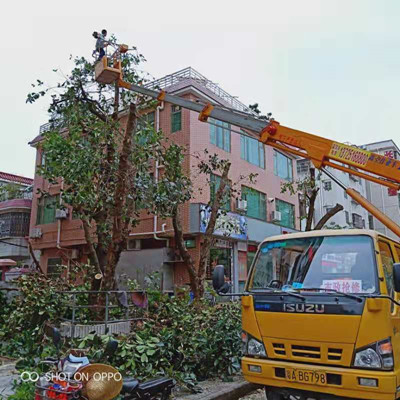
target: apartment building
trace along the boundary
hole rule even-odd
[[[386,187],[372,182],[366,182],[366,189],[367,199],[381,211],[389,217],[400,226],[400,193],[395,190]],[[393,140],[386,140],[368,144],[361,146],[366,150],[371,151],[382,155],[390,159],[400,160],[400,149]],[[375,218],[371,215],[369,215],[369,228],[377,231],[394,239],[398,239],[398,237],[390,230]]]
[[[241,188],[242,197],[237,202],[230,198],[225,205],[227,212],[215,230],[216,244],[211,251],[211,259],[224,266],[237,291],[242,287],[258,244],[266,237],[299,229],[299,202],[297,196],[280,193],[281,181],[296,179],[295,161],[293,157],[265,146],[247,135],[232,132],[241,130],[220,121],[210,120],[210,124],[198,121],[198,113],[165,103],[148,113],[146,118],[165,133],[171,141],[186,146],[188,154],[202,154],[205,149],[232,163],[229,179],[233,182],[239,181],[240,175],[254,173],[259,174],[255,184],[243,184]],[[131,231],[127,250],[122,254],[117,270],[119,277],[127,276],[143,282],[145,276],[155,271],[161,272],[162,287],[166,290],[172,290],[174,286],[187,284],[189,280],[186,269],[175,248],[171,221],[158,218],[143,211],[140,217],[140,223]],[[50,187],[39,175],[35,173],[34,188],[48,188],[55,198],[41,199],[34,194],[31,224],[31,236],[34,242],[34,247],[41,250],[42,267],[50,271],[55,264],[73,259],[85,260],[87,253],[80,221],[73,219],[73,213],[61,215],[57,208],[56,196],[60,189],[60,184]],[[209,102],[244,112],[250,112],[247,106],[193,69],[189,67],[148,84],[148,88],[160,88],[169,93],[204,103]],[[218,184],[219,176],[198,176],[196,169],[197,160],[187,155],[184,161],[184,167],[194,183],[195,197],[182,208],[182,223],[186,244],[194,258],[197,262],[209,216],[206,206],[213,194],[208,179]],[[36,164],[41,165],[40,134],[30,143],[37,148]],[[154,171],[155,176],[162,176],[162,165]],[[234,232],[225,230],[228,225],[237,227]]]
[[[314,225],[332,208],[337,204],[341,204],[344,209],[329,220],[326,227],[347,228],[357,228],[361,229],[366,227],[368,220],[368,212],[360,205],[348,196],[343,189],[322,172],[317,170],[315,173],[316,180],[316,184],[319,188],[319,192],[315,204]],[[324,167],[332,174],[348,187],[353,188],[363,196],[366,197],[366,181],[363,179],[345,172],[334,169],[330,167]],[[299,179],[303,179],[310,174],[311,161],[306,159],[297,160],[297,171]],[[306,227],[304,219],[302,222],[302,228]]]
[[[0,260],[9,259],[15,261],[22,266],[30,264],[30,254],[29,254],[27,238],[29,234],[29,225],[32,202],[32,191],[33,179],[4,172],[0,172],[0,187],[8,190],[0,190]],[[4,280],[5,274],[4,268],[0,273],[0,280]]]

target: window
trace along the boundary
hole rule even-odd
[[[292,159],[279,152],[275,150],[274,151],[274,174],[279,177],[286,180],[291,181],[293,180],[293,170]]]
[[[388,294],[389,296],[394,297],[394,290],[393,269],[394,259],[389,243],[379,240],[379,247],[382,264],[386,283]],[[392,302],[392,312],[394,308]]]
[[[242,199],[247,200],[247,208],[246,215],[253,218],[264,220],[266,220],[266,213],[267,209],[266,202],[266,195],[254,189],[242,185]]]
[[[20,212],[13,212],[0,215],[0,238],[5,237],[26,237],[29,233],[30,213]]]
[[[352,216],[352,223],[354,228],[362,229],[363,227],[363,221],[361,215],[359,215],[355,213],[353,213]]]
[[[60,277],[62,272],[62,262],[61,258],[50,258],[48,259],[47,268],[47,275],[51,277]]]
[[[397,254],[398,262],[400,262],[400,247],[395,246],[395,247]]]
[[[265,159],[264,144],[253,138],[243,135],[242,134],[240,138],[241,148],[241,158],[251,163],[260,167],[261,168],[265,168]]]
[[[216,192],[217,192],[221,182],[221,177],[218,176],[214,174],[211,174],[210,179],[210,202],[212,203],[214,200]],[[220,208],[226,211],[230,211],[231,209],[230,187],[228,185],[225,190],[225,195],[223,201]]]
[[[230,128],[230,124],[218,120],[210,119],[210,142],[220,148],[230,153],[230,145],[231,147],[230,141],[231,137]]]
[[[294,205],[278,199],[276,199],[276,211],[282,212],[281,213],[281,220],[280,225],[291,228],[295,228],[295,216]]]
[[[43,150],[41,150],[40,157],[40,164],[43,168],[44,167],[46,162],[46,158],[45,154]]]
[[[182,128],[182,112],[181,107],[176,105],[172,105],[171,110],[171,133],[173,133],[181,130]]]
[[[323,184],[323,189],[326,191],[328,191],[332,190],[332,182],[330,181],[324,181]]]
[[[37,215],[37,219],[36,224],[39,225],[43,224],[47,224],[55,222],[55,215],[59,200],[59,196],[47,196],[39,199],[38,204]]]
[[[374,222],[373,217],[372,215],[368,215],[369,230],[370,229],[374,229]]]
[[[311,163],[310,162],[308,159],[300,159],[302,160],[297,160],[297,171],[298,175],[309,175]]]
[[[345,211],[345,216],[346,224],[350,225],[350,216],[348,211]]]
[[[264,242],[261,246],[252,270],[252,274],[249,278],[251,290],[264,289],[270,285],[272,278],[280,281],[283,288],[319,288],[332,289],[348,293],[376,293],[379,288],[379,284],[377,280],[374,249],[372,237],[361,236],[327,236],[292,239],[277,241]]]

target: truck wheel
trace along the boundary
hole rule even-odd
[[[267,400],[285,400],[285,397],[282,395],[276,392],[270,391],[266,386],[265,391]]]

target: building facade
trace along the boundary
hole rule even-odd
[[[332,208],[337,204],[342,205],[344,209],[332,217],[328,222],[326,228],[355,228],[362,229],[366,227],[368,223],[368,212],[360,205],[349,197],[343,189],[322,172],[317,170],[315,173],[316,180],[316,184],[319,189],[315,204],[314,225]],[[355,190],[365,197],[367,196],[365,180],[354,175],[328,167],[324,167],[337,178],[346,186]],[[308,159],[302,159],[297,161],[297,171],[299,179],[304,179],[309,174],[311,163]],[[302,222],[302,228],[306,227],[304,219]]]
[[[367,199],[396,223],[400,226],[400,192],[372,182],[367,182],[366,186],[367,192]],[[366,150],[371,151],[392,159],[399,160],[400,158],[400,149],[392,139],[368,144],[361,146]],[[398,239],[397,235],[396,235],[379,221],[371,215],[369,215],[369,228],[377,231],[394,239]]]
[[[15,261],[22,266],[29,266],[31,262],[27,238],[29,234],[29,225],[32,202],[32,191],[33,179],[3,172],[0,172],[0,259],[10,259]],[[2,275],[0,272],[0,280]]]
[[[205,149],[223,159],[229,159],[232,165],[229,175],[230,182],[238,182],[242,175],[258,174],[256,184],[242,183],[240,200],[228,199],[225,206],[227,213],[219,220],[215,231],[216,243],[210,254],[211,260],[223,265],[236,290],[242,287],[247,276],[247,272],[258,245],[265,237],[300,229],[298,197],[281,192],[281,183],[287,180],[295,180],[297,174],[293,157],[263,145],[249,133],[223,122],[210,119],[208,124],[198,121],[198,113],[163,102],[159,107],[147,113],[145,119],[163,131],[168,139],[187,148],[187,154],[203,154]],[[162,286],[166,290],[173,290],[174,286],[187,284],[189,280],[187,272],[175,248],[171,221],[158,218],[143,211],[140,217],[140,222],[130,233],[127,251],[123,252],[116,272],[121,278],[127,276],[143,282],[146,276],[156,271],[161,273]],[[40,198],[34,195],[31,223],[31,232],[36,248],[41,250],[42,268],[49,270],[61,259],[70,258],[84,259],[87,255],[81,222],[73,219],[73,213],[57,219],[57,198],[62,182],[51,187],[36,173],[34,187],[50,191],[55,196],[46,207]],[[220,178],[216,175],[207,177],[197,173],[197,159],[187,155],[184,161],[184,168],[193,181],[195,197],[182,207],[182,223],[186,244],[196,262],[198,261],[208,217],[207,205]],[[234,97],[190,67],[147,84],[148,88],[160,88],[169,93],[205,103],[209,102],[245,112],[251,111]],[[41,165],[40,134],[31,144],[37,148],[36,164]],[[162,166],[154,166],[155,179],[162,177]],[[228,225],[237,228],[227,230]],[[43,208],[49,209],[53,211],[44,212]],[[209,181],[216,183],[210,187]]]

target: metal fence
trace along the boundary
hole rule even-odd
[[[64,303],[67,304],[64,316],[59,318],[62,322],[61,327],[61,332],[64,336],[77,337],[83,337],[91,332],[95,332],[99,334],[116,333],[129,333],[131,322],[143,319],[144,313],[148,308],[148,301],[146,291],[139,290],[135,291],[64,291],[57,293],[64,298]]]

